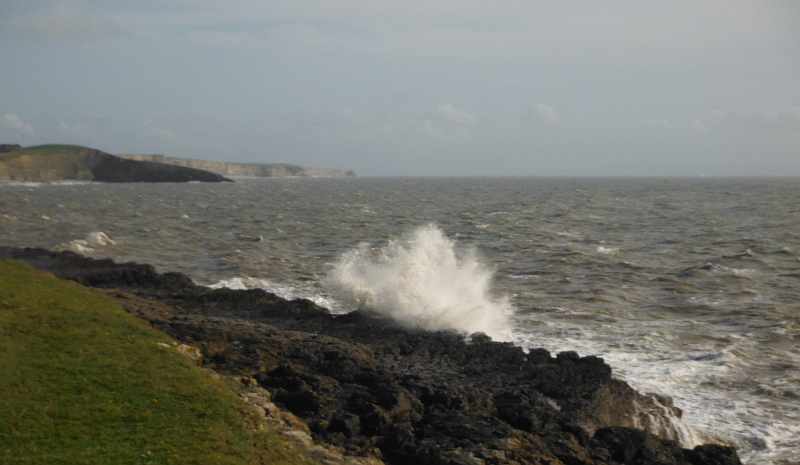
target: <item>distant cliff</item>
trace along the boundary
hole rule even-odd
[[[287,164],[230,163],[173,157],[169,157],[162,155],[126,154],[116,156],[132,160],[154,162],[200,169],[226,176],[257,177],[334,177],[357,176],[357,172],[344,170],[307,167]]]
[[[46,145],[23,148],[5,143],[0,152],[0,181],[41,182],[48,182],[72,180],[79,181],[124,182],[221,182],[230,180],[219,174],[197,169],[147,161],[139,161],[121,158],[96,149],[72,145]]]

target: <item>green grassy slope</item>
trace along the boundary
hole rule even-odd
[[[200,464],[311,463],[277,434],[268,430],[258,432],[254,427],[256,421],[225,382],[215,379],[171,347],[161,347],[158,342],[171,344],[169,337],[128,314],[112,301],[71,282],[58,280],[27,265],[9,260],[0,260],[0,464]]]
[[[92,180],[91,170],[85,162],[85,156],[94,149],[73,145],[59,145],[51,144],[17,149],[10,152],[0,154],[0,180],[9,180],[42,182],[55,181],[67,179],[78,180]]]

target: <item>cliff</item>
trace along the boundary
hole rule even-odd
[[[230,163],[174,157],[168,157],[164,155],[130,154],[116,155],[121,158],[140,161],[156,162],[166,164],[200,169],[226,176],[257,177],[336,177],[357,176],[357,172],[344,170],[307,167],[287,164]]]
[[[146,161],[124,159],[96,149],[72,145],[43,145],[34,147],[20,148],[5,146],[11,150],[0,152],[0,181],[39,182],[48,182],[72,180],[77,181],[122,182],[187,182],[191,181],[210,182],[231,181],[221,175],[199,169]]]

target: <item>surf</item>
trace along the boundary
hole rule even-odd
[[[443,231],[433,224],[416,229],[379,247],[365,242],[342,255],[325,280],[327,289],[339,301],[354,308],[366,309],[391,318],[407,326],[436,330],[456,330],[468,334],[483,332],[497,340],[509,340],[511,336],[510,318],[514,311],[507,297],[493,295],[492,288],[494,272],[481,261],[474,247],[461,246],[446,236]]]

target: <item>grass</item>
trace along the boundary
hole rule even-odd
[[[9,464],[312,464],[278,434],[267,429],[256,431],[256,420],[224,381],[216,379],[201,369],[189,358],[157,343],[173,343],[170,338],[125,312],[109,298],[94,293],[75,283],[56,279],[20,262],[0,259],[0,463]]]
[[[8,152],[0,154],[0,160],[7,160],[25,155],[44,156],[49,155],[79,152],[88,148],[76,145],[54,144],[43,145],[28,147],[24,147]]]

